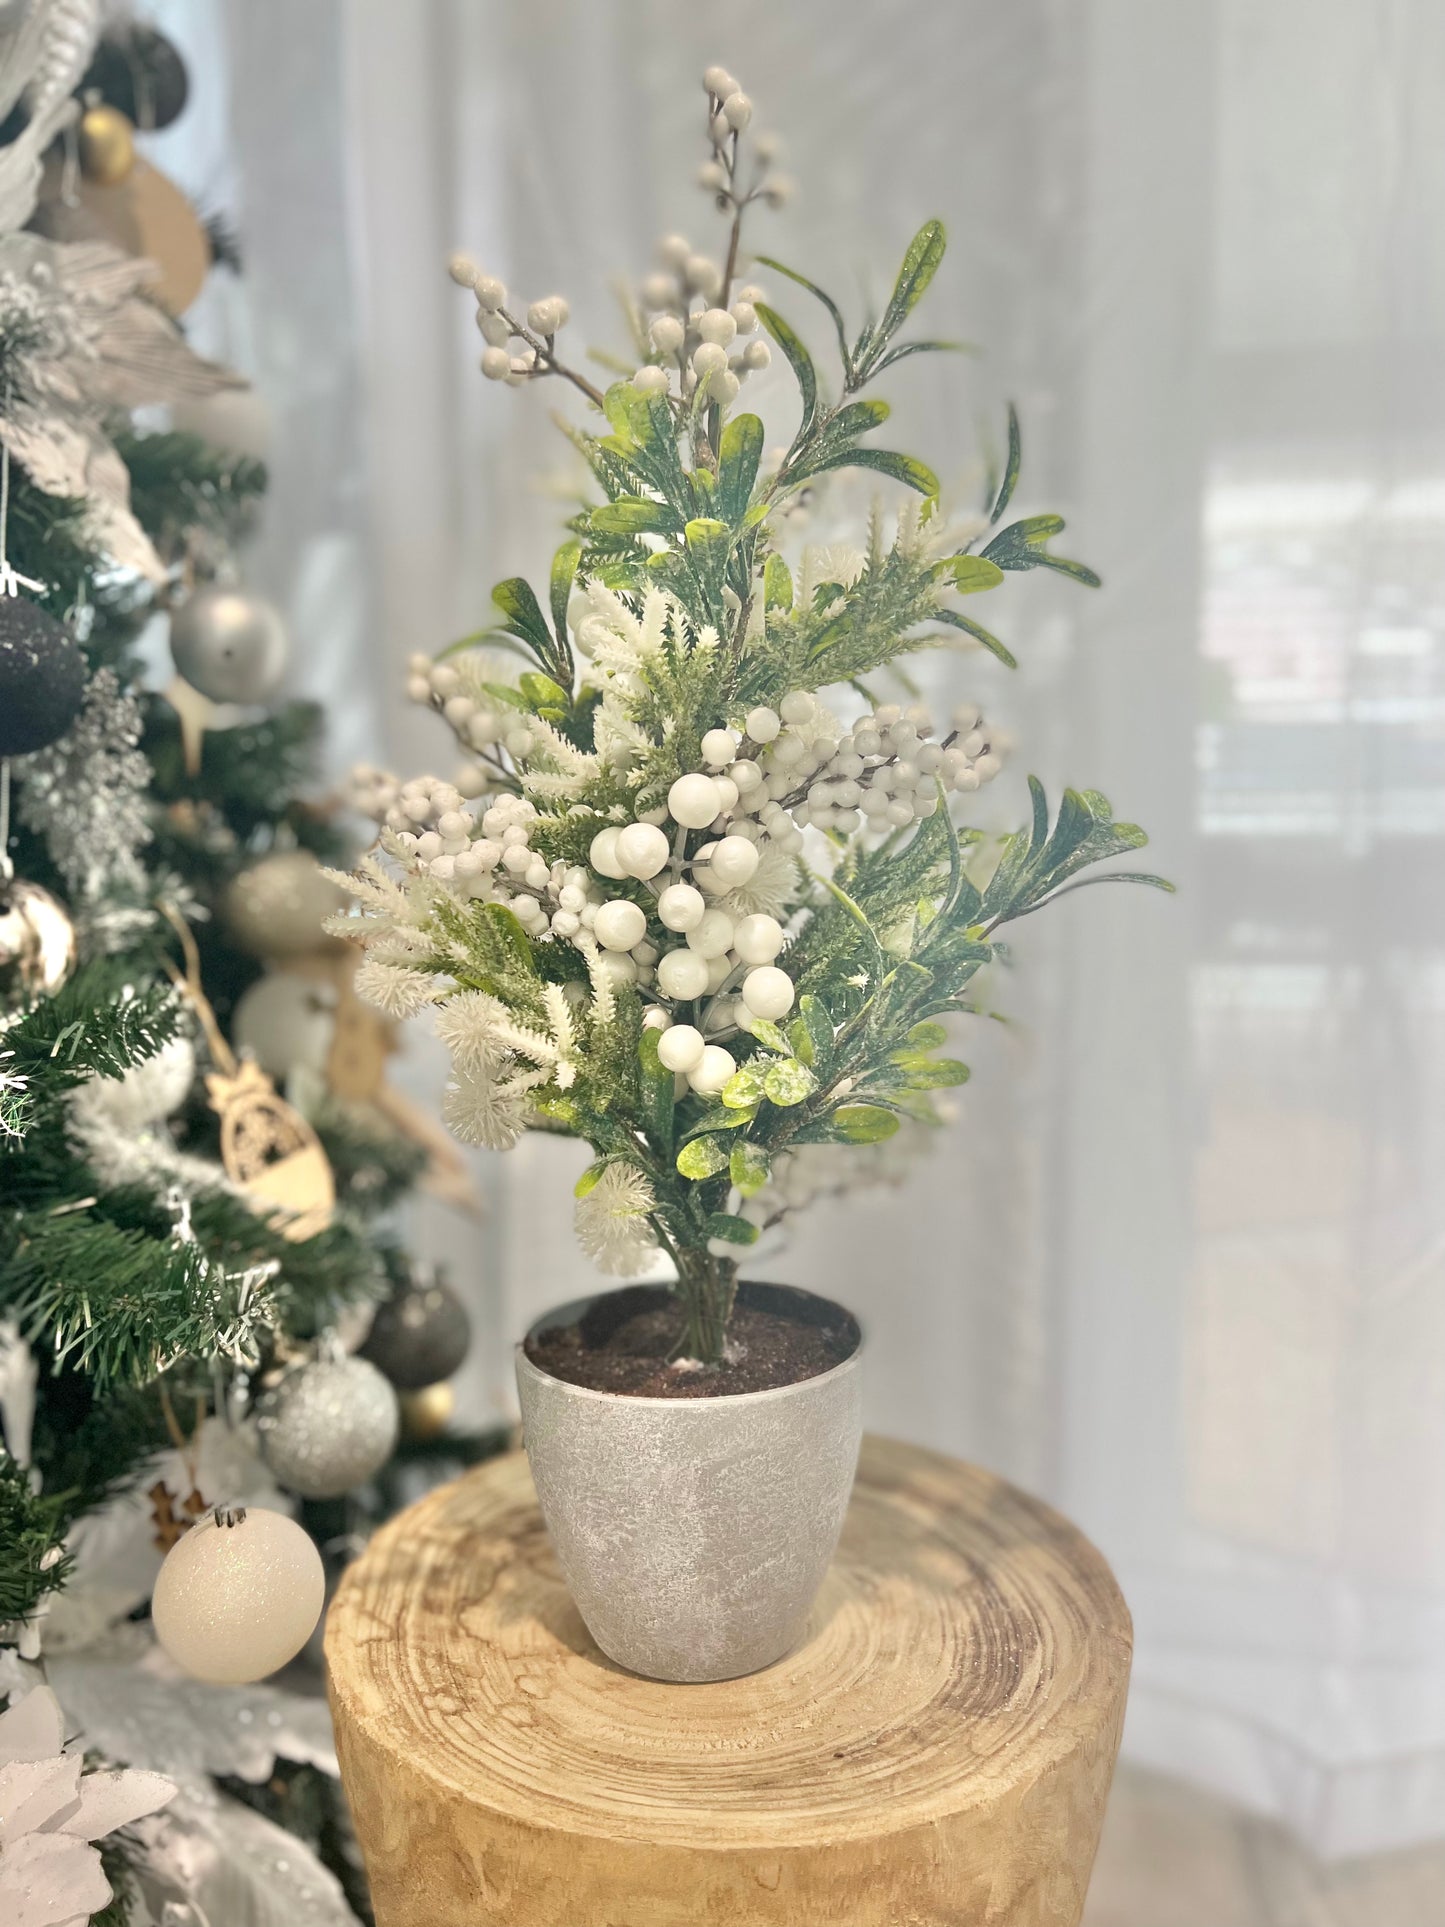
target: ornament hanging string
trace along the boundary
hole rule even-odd
[[[199,953],[191,928],[173,905],[162,901],[158,907],[177,935],[186,964],[184,973],[167,959],[165,967],[172,984],[187,998],[201,1024],[211,1056],[218,1070],[228,1076],[234,1076],[239,1068],[238,1060],[221,1030],[213,1009],[202,988]]]

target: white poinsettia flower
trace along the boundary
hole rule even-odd
[[[628,1163],[608,1163],[589,1192],[577,1201],[574,1218],[575,1231],[584,1250],[608,1275],[627,1275],[648,1262],[658,1247],[648,1217],[656,1207],[656,1198],[646,1178]]]
[[[128,1769],[85,1772],[82,1754],[65,1750],[63,1714],[53,1690],[39,1685],[0,1714],[0,1919],[9,1927],[80,1927],[113,1896],[94,1842],[164,1807],[177,1792],[174,1782],[158,1774]]]

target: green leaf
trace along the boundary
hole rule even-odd
[[[775,1022],[755,1016],[741,1003],[736,1012],[736,1021],[740,1027],[768,1048],[783,1055],[792,1055],[791,1048],[787,1037]]]
[[[1011,500],[1017,483],[1021,462],[1021,441],[1019,419],[1015,405],[1010,401],[1008,408],[1008,452],[1005,470],[990,510],[990,524],[997,523]]]
[[[789,1027],[788,1036],[793,1054],[802,1062],[811,1068],[817,1062],[817,1053],[812,1035],[805,1020],[800,1016],[792,1021]]]
[[[837,337],[847,385],[852,386],[853,365],[842,314],[834,300],[820,287],[802,274],[771,257],[756,256],[758,264],[781,274],[809,292],[825,307],[833,322]]]
[[[554,629],[559,647],[566,650],[570,660],[570,647],[567,624],[567,609],[583,547],[581,539],[573,539],[560,547],[554,555],[550,570],[549,597]]]
[[[608,1167],[609,1160],[603,1159],[591,1163],[577,1181],[574,1187],[574,1197],[580,1200],[586,1197],[593,1191]]]
[[[950,580],[953,588],[960,594],[971,594],[993,589],[1004,582],[1004,572],[998,565],[981,556],[963,554],[947,558],[937,565],[937,574]]]
[[[765,608],[779,608],[786,611],[792,609],[794,596],[792,576],[787,564],[781,555],[773,553],[768,555],[764,569],[764,592]]]
[[[536,976],[536,965],[532,942],[519,920],[509,907],[495,903],[488,903],[481,907],[480,915],[483,922],[499,941],[509,960],[532,976]]]
[[[828,457],[809,468],[808,473],[820,473],[847,467],[862,467],[888,475],[929,498],[937,498],[940,486],[937,476],[926,464],[916,458],[893,451],[853,447]]]
[[[492,599],[507,619],[504,628],[536,652],[545,666],[549,664],[553,653],[553,641],[535,594],[524,578],[516,577],[499,582],[492,591]]]
[[[934,612],[934,619],[969,634],[1009,668],[1017,668],[1017,660],[1009,649],[995,636],[981,625],[953,610],[941,608]]]
[[[735,1146],[730,1159],[730,1180],[746,1198],[752,1196],[767,1183],[770,1173],[770,1162],[767,1151],[761,1146],[746,1141]]]
[[[979,351],[974,344],[964,341],[933,339],[924,339],[897,344],[871,365],[870,373],[875,375],[881,373],[898,361],[918,353],[931,352],[948,352],[968,354],[975,354]]]
[[[813,1045],[813,1055],[807,1058],[800,1048],[796,1054],[810,1064],[827,1059],[831,1052],[834,1040],[834,1024],[816,995],[806,992],[799,998],[799,1019],[805,1027]]]
[[[926,1054],[906,1052],[895,1054],[891,1060],[906,1072],[908,1088],[915,1090],[953,1087],[968,1081],[971,1073],[967,1065],[958,1060],[935,1058]]]
[[[707,1234],[710,1239],[718,1239],[741,1246],[747,1246],[756,1243],[760,1235],[758,1227],[735,1215],[726,1213],[711,1213],[707,1220]]]
[[[794,446],[810,431],[816,417],[818,402],[818,392],[815,366],[806,348],[794,331],[774,310],[765,304],[758,304],[756,311],[764,326],[788,359],[799,385],[802,401],[802,416]]]
[[[833,1135],[842,1141],[853,1144],[867,1144],[877,1142],[896,1134],[901,1122],[895,1113],[880,1106],[865,1104],[844,1105],[833,1113],[830,1122]]]
[[[1091,587],[1101,586],[1099,576],[1084,564],[1047,553],[1046,543],[1065,528],[1064,519],[1055,514],[1043,514],[1022,519],[999,532],[983,551],[984,558],[995,562],[1005,570],[1021,571],[1045,566]]]
[[[566,708],[570,700],[568,693],[549,676],[536,672],[525,672],[518,678],[520,691],[534,710]]]
[[[944,1026],[936,1022],[926,1021],[913,1026],[907,1034],[906,1044],[914,1051],[924,1051],[937,1048],[947,1041],[948,1033]],[[893,1061],[900,1061],[896,1054]]]
[[[684,532],[688,548],[711,562],[726,554],[732,538],[732,531],[725,522],[711,518],[696,518],[687,522]]]
[[[641,1035],[638,1048],[643,1084],[644,1120],[649,1133],[665,1150],[670,1151],[674,1140],[674,1074],[661,1063],[658,1047],[660,1032],[646,1028]]]
[[[729,1149],[723,1141],[711,1135],[692,1138],[677,1155],[676,1167],[681,1175],[695,1181],[703,1181],[728,1168],[730,1157]]]
[[[748,508],[760,461],[764,440],[764,426],[757,414],[745,413],[733,416],[722,433],[719,460],[717,499],[719,509],[724,520],[735,525],[741,522]]]
[[[720,1095],[723,1104],[728,1110],[755,1109],[764,1095],[764,1074],[762,1069],[749,1065],[735,1071],[724,1086]]]
[[[590,527],[596,535],[627,536],[643,533],[675,534],[682,526],[682,516],[666,503],[639,496],[625,496],[591,510]]]
[[[892,294],[881,318],[873,329],[866,331],[866,348],[860,343],[859,363],[874,368],[882,351],[912,313],[936,274],[946,249],[946,233],[942,223],[935,219],[924,224],[908,247]]]
[[[790,1057],[769,1065],[763,1079],[763,1086],[769,1101],[781,1107],[791,1107],[804,1101],[817,1087],[817,1079],[811,1070],[798,1059]]]
[[[1027,780],[1031,799],[1032,815],[1032,845],[1041,849],[1048,839],[1048,808],[1047,797],[1042,784],[1036,776],[1030,774]],[[1109,813],[1106,805],[1105,814]]]

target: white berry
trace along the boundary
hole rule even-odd
[[[714,770],[723,768],[733,762],[737,745],[734,733],[722,727],[705,732],[702,738],[701,745],[703,760]]]
[[[784,931],[777,919],[765,913],[756,913],[745,917],[736,925],[733,941],[737,956],[745,963],[756,966],[771,964],[784,946]]]
[[[629,951],[644,939],[646,932],[646,917],[641,908],[630,900],[619,899],[607,902],[599,907],[594,925],[594,931],[598,941],[607,949],[618,952]]]
[[[781,725],[779,715],[770,708],[761,706],[752,710],[746,717],[746,728],[748,736],[760,745],[770,743],[778,737]]]
[[[696,1066],[687,1076],[692,1089],[702,1095],[718,1094],[730,1080],[736,1069],[735,1060],[725,1048],[717,1045],[706,1045]]]
[[[700,1031],[691,1025],[673,1025],[659,1040],[658,1054],[661,1062],[668,1070],[685,1075],[695,1069],[703,1057],[705,1041]]]
[[[752,969],[743,980],[742,997],[749,1011],[758,1018],[775,1021],[785,1016],[792,1007],[795,993],[792,981],[784,971],[772,964]]]
[[[759,864],[759,851],[755,845],[740,835],[732,834],[722,838],[712,852],[710,866],[712,878],[727,890],[738,888],[750,881]]]
[[[721,909],[715,907],[708,909],[695,927],[687,933],[687,945],[701,957],[709,960],[722,957],[732,948],[735,930],[734,919]]]
[[[700,924],[708,906],[700,891],[691,885],[683,883],[668,885],[660,894],[657,907],[659,919],[665,927],[679,933],[686,933]]]
[[[671,786],[668,796],[668,809],[673,819],[684,827],[700,829],[709,825],[720,812],[721,800],[716,781],[700,772],[679,777]]]
[[[657,967],[657,984],[663,994],[678,1001],[691,1001],[704,994],[708,984],[708,960],[692,949],[681,948],[663,955]]]
[[[641,880],[647,880],[657,875],[667,862],[670,852],[669,840],[661,829],[648,823],[638,822],[624,827],[618,834],[615,846],[616,860],[626,874]]]
[[[619,880],[627,875],[620,862],[617,851],[620,830],[615,827],[609,827],[597,833],[592,840],[589,850],[589,858],[592,868],[605,877]]]

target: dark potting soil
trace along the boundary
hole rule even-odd
[[[664,1287],[634,1286],[602,1296],[579,1322],[543,1330],[526,1340],[525,1355],[540,1369],[560,1379],[595,1390],[650,1397],[705,1398],[776,1389],[825,1373],[852,1356],[862,1340],[857,1322],[841,1308],[788,1288],[743,1282],[739,1287],[723,1364],[702,1370],[669,1363],[678,1350],[683,1321],[678,1301]]]

